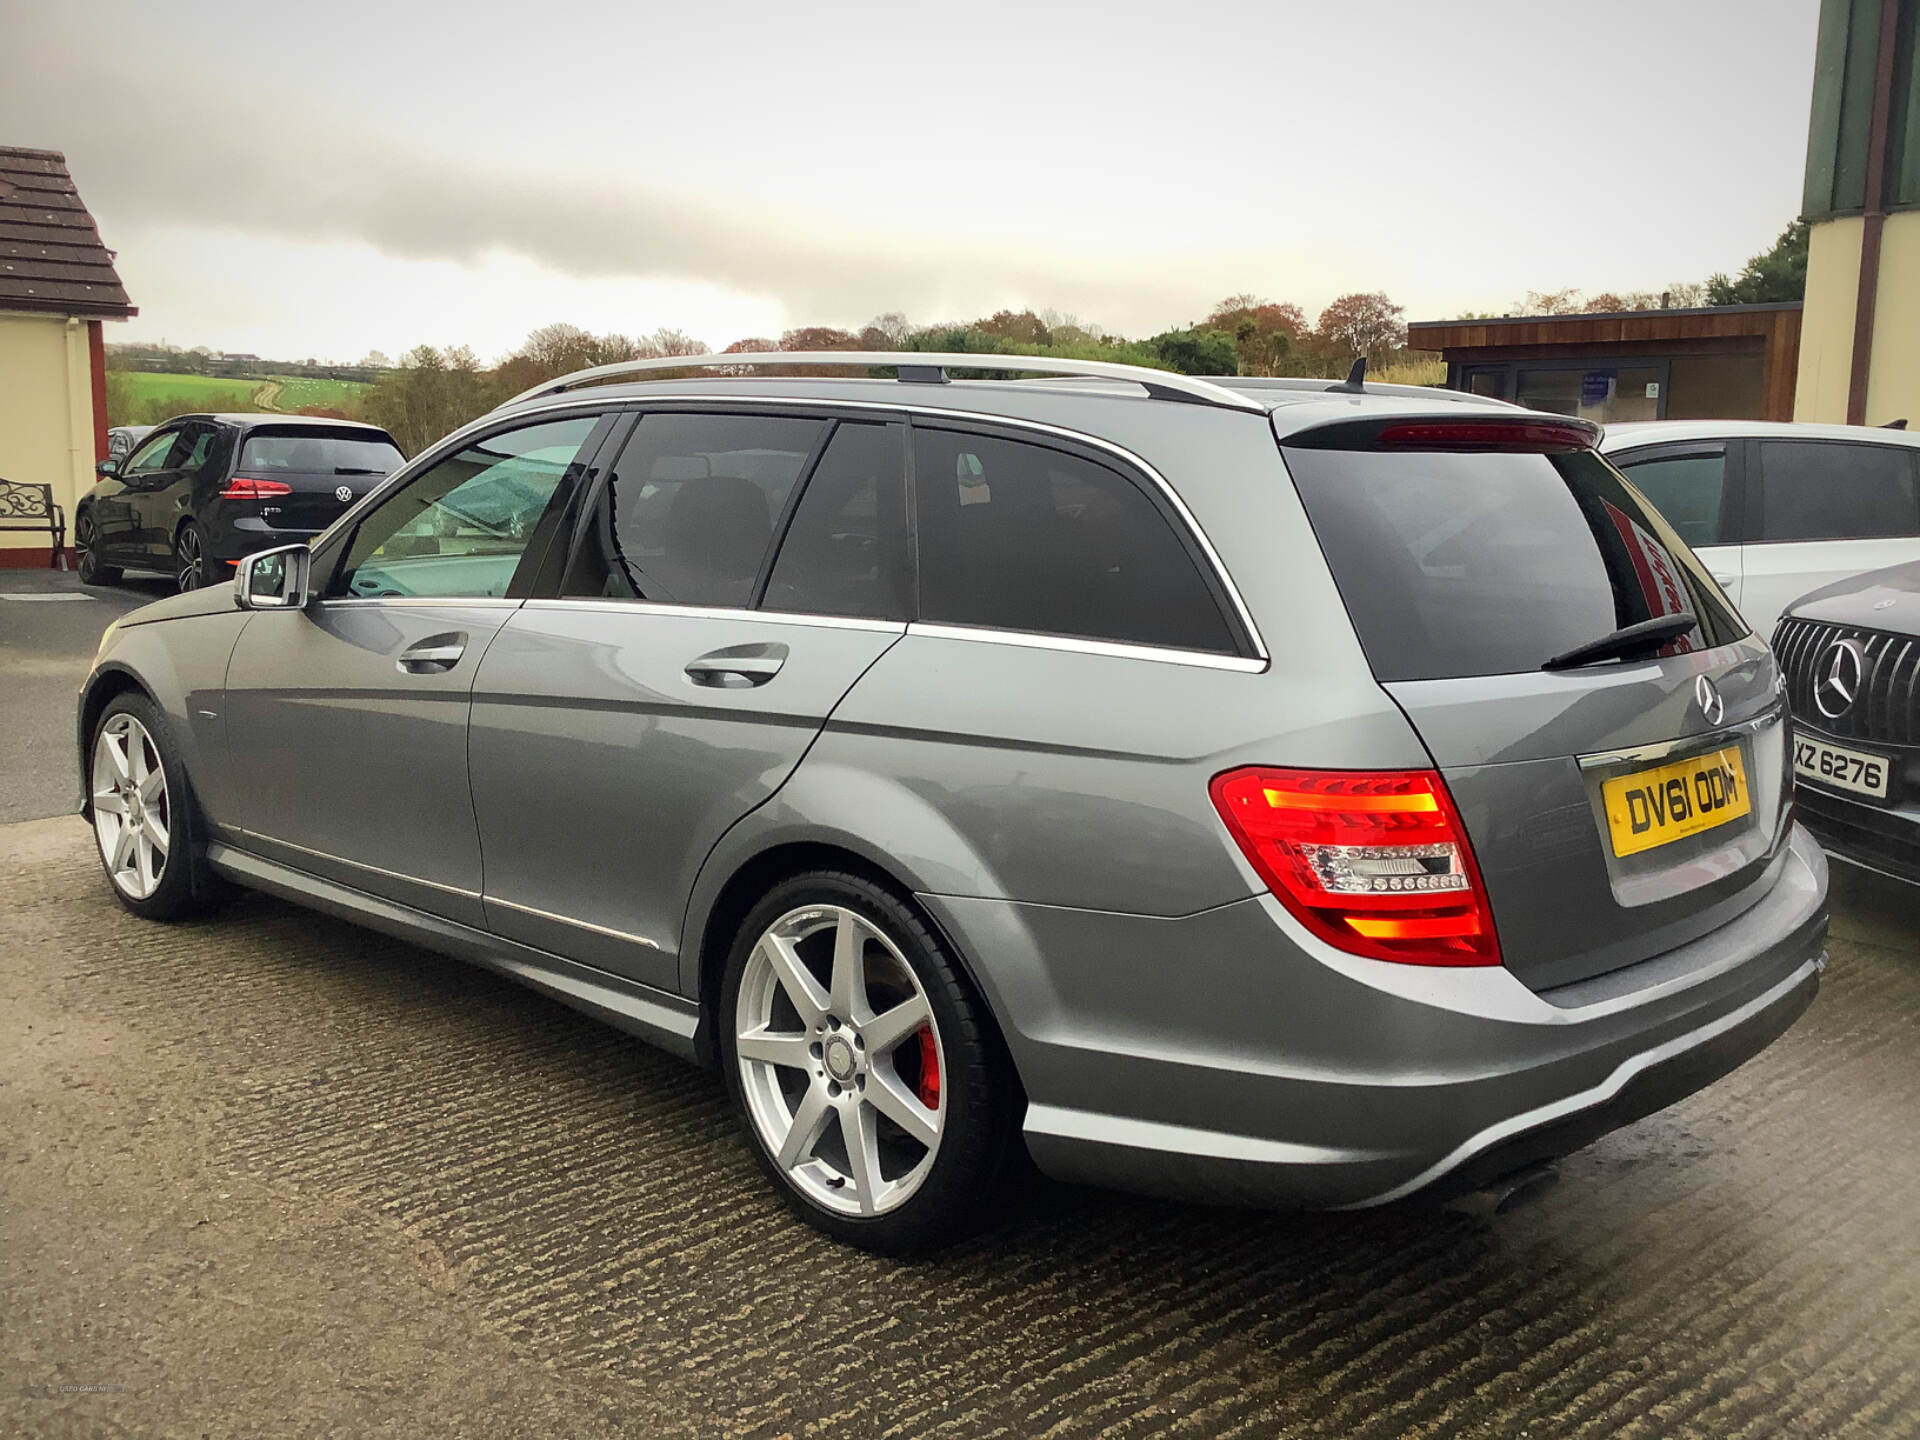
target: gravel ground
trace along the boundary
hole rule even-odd
[[[1574,1157],[1545,1199],[1493,1222],[1448,1212],[1296,1217],[1198,1210],[1045,1186],[1012,1225],[934,1263],[896,1264],[835,1247],[791,1220],[763,1187],[710,1077],[492,976],[258,896],[205,923],[161,928],[129,918],[109,898],[81,823],[65,817],[0,829],[0,1433],[26,1435],[741,1435],[1858,1436],[1920,1433],[1920,1139],[1920,895],[1837,869],[1833,963],[1816,1006],[1779,1044],[1715,1087]]]

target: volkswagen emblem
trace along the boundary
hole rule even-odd
[[[336,499],[343,503],[350,502],[354,496],[350,486],[341,485],[334,491]]]
[[[1719,726],[1724,716],[1725,708],[1724,699],[1708,676],[1704,674],[1697,677],[1695,688],[1695,698],[1703,717],[1710,726]]]
[[[1814,700],[1821,714],[1829,719],[1838,719],[1851,709],[1860,690],[1864,674],[1864,654],[1859,642],[1851,639],[1833,641],[1821,654],[1816,668],[1818,676],[1814,688]]]

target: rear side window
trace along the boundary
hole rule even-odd
[[[246,474],[295,473],[309,475],[385,475],[400,467],[404,459],[397,447],[384,437],[348,436],[325,430],[250,430],[243,441],[236,469]]]
[[[1745,626],[1673,528],[1641,501],[1602,458],[1592,451],[1551,454],[1384,452],[1285,447],[1289,467],[1373,670],[1382,681],[1528,672],[1549,658],[1629,624],[1673,613],[1694,613],[1700,628],[1670,646],[1671,651],[1711,648],[1745,634]]]
[[[642,417],[610,474],[581,552],[569,570],[563,593],[724,608],[746,607],[791,492],[827,429],[827,421],[794,417],[656,413]]]
[[[921,620],[1183,649],[1232,652],[1235,644],[1223,610],[1188,549],[1152,500],[1121,472],[1064,450],[1008,439],[915,426],[913,442]]]
[[[1689,546],[1709,546],[1722,543],[1721,517],[1726,485],[1726,458],[1724,450],[1680,455],[1666,455],[1620,462],[1622,470]]]
[[[1904,446],[1812,441],[1765,441],[1760,444],[1762,478],[1760,536],[1766,542],[1920,536],[1920,486],[1916,483],[1914,451]]]
[[[905,514],[904,425],[844,422],[837,425],[817,468],[808,480],[773,567],[762,609],[895,620],[907,617],[907,531]]]

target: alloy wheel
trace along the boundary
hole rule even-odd
[[[76,554],[76,571],[84,578],[94,573],[94,528],[90,515],[82,515],[76,522],[74,533],[74,547]]]
[[[133,714],[115,713],[98,732],[92,754],[91,797],[96,835],[109,875],[116,887],[132,899],[145,900],[157,890],[165,868],[170,843],[172,815],[165,771],[152,736]]]
[[[176,544],[177,580],[180,591],[196,590],[203,582],[204,558],[202,544],[197,529],[190,525],[181,532]]]
[[[924,1182],[938,1151],[947,1115],[943,1086],[944,1056],[926,991],[896,944],[864,915],[843,906],[815,905],[793,910],[768,926],[748,956],[735,1009],[735,1050],[749,1114],[761,1142],[795,1189],[824,1210],[855,1216],[883,1215],[908,1201]]]

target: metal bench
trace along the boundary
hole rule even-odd
[[[0,531],[45,532],[52,538],[51,568],[65,569],[64,549],[66,528],[64,512],[54,500],[51,486],[0,480]]]

